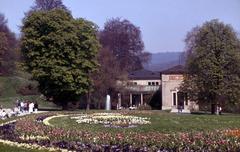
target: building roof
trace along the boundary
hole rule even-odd
[[[173,67],[165,70],[161,71],[161,74],[184,74],[185,73],[185,69],[183,65],[177,65]]]
[[[153,80],[160,79],[160,72],[155,72],[144,69],[135,71],[129,73],[128,76],[129,79],[138,80]]]
[[[161,79],[160,75],[163,74],[184,74],[185,72],[184,66],[182,65],[177,65],[175,66],[170,68],[162,71],[160,72],[156,72],[144,69],[135,71],[129,72],[128,77],[129,79],[134,80],[154,80]]]

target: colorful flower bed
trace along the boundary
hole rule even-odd
[[[43,138],[39,136],[30,136],[22,135],[22,136],[18,133],[16,131],[16,121],[10,121],[6,123],[0,125],[0,141],[1,143],[9,145],[18,147],[22,147],[30,149],[37,149],[47,151],[67,151],[67,149],[62,149],[54,147],[48,146],[45,144],[40,143],[49,137]]]
[[[143,132],[141,133],[132,131],[132,132],[101,132],[103,131],[95,132],[91,132],[71,129],[67,129],[46,125],[42,122],[46,119],[57,114],[53,113],[49,114],[34,115],[23,118],[14,122],[7,123],[1,126],[0,127],[0,139],[7,142],[14,143],[19,143],[23,145],[29,145],[33,148],[43,147],[49,150],[56,151],[60,150],[65,151],[69,150],[74,151],[145,151],[157,151],[161,152],[174,151],[240,151],[240,137],[238,136],[239,130],[226,130],[206,132],[175,133],[165,134],[157,132]],[[115,118],[115,114],[110,114],[109,119],[111,120]],[[94,116],[100,116],[99,120],[104,119],[102,114],[97,114]],[[77,115],[72,119],[79,119],[81,115]],[[68,113],[63,115],[69,115]]]
[[[125,115],[118,113],[95,113],[91,114],[81,114],[77,116],[71,117],[71,119],[76,119],[76,122],[79,123],[98,124],[102,124],[106,127],[125,128],[133,127],[137,127],[138,125],[151,124],[151,123],[149,120],[149,118],[143,117],[139,117],[135,116]]]

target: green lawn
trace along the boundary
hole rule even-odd
[[[84,130],[94,132],[100,131],[113,132],[127,132],[131,131],[138,132],[161,132],[163,133],[180,132],[201,131],[221,129],[232,128],[239,128],[240,126],[240,115],[223,115],[219,116],[215,115],[204,115],[182,114],[174,114],[162,112],[149,112],[151,113],[141,114],[134,114],[136,115],[145,117],[149,117],[151,121],[151,125],[145,125],[139,126],[135,128],[128,128],[124,129],[114,128],[106,128],[101,125],[79,124],[74,120],[69,117],[65,117],[55,118],[51,120],[50,119],[50,123],[57,127],[61,127],[65,128],[70,129]]]

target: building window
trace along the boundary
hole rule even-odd
[[[173,105],[176,106],[176,93],[173,93]]]
[[[159,82],[156,82],[156,85],[159,85]]]
[[[137,82],[134,82],[134,85],[137,85]]]
[[[152,85],[155,85],[155,82],[152,82]]]
[[[151,82],[148,82],[148,85],[151,85]]]

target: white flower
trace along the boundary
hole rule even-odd
[[[135,125],[150,124],[149,118],[146,118],[134,116],[128,116],[118,113],[94,113],[92,114],[82,114],[78,116],[72,117],[70,118],[72,119],[76,119],[76,122],[79,123],[100,124],[113,126],[130,125]]]

